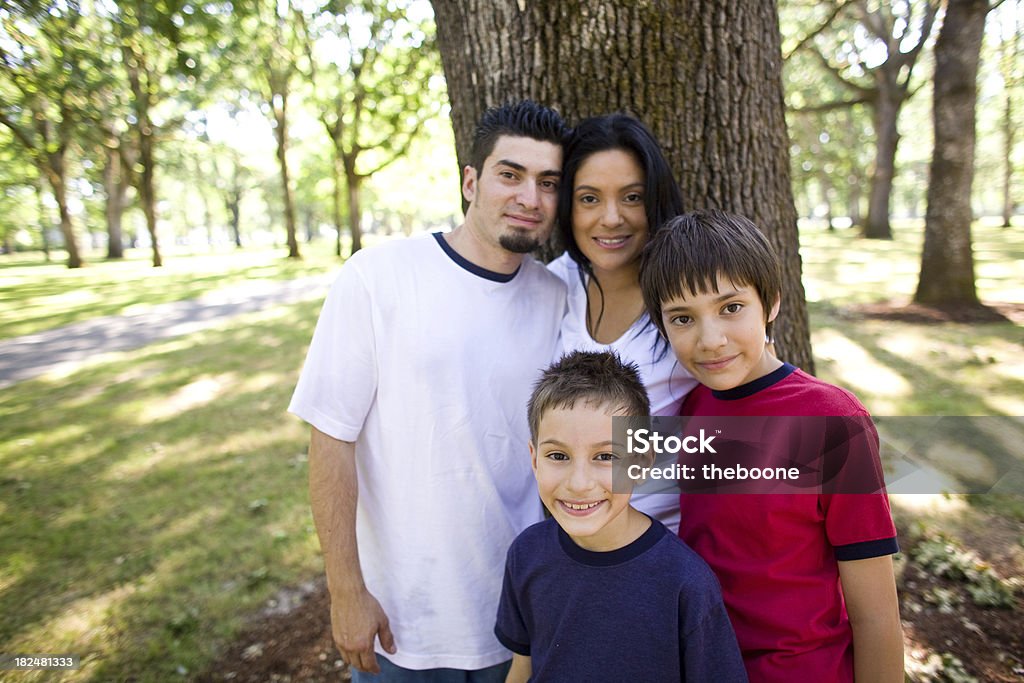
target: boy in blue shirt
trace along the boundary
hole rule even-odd
[[[634,365],[626,365],[611,353],[572,352],[550,367],[538,382],[529,403],[530,453],[541,499],[552,517],[523,531],[509,549],[495,632],[499,640],[515,654],[507,681],[747,681],[742,661],[722,600],[718,583],[706,563],[661,524],[630,506],[630,493],[612,489],[613,469],[629,456],[612,439],[613,416],[648,416],[650,409],[647,395]]]

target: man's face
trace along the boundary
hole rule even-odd
[[[470,204],[466,217],[466,225],[483,244],[518,254],[528,253],[548,239],[554,223],[562,158],[562,146],[525,137],[500,136],[479,172],[469,165],[464,170],[463,195]]]

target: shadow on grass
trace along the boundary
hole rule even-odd
[[[124,362],[95,367],[56,384],[34,380],[0,392],[2,479],[0,566],[0,651],[65,651],[83,655],[86,665],[75,680],[163,680],[200,667],[238,626],[240,617],[262,603],[277,585],[308,577],[318,565],[305,490],[305,428],[284,413],[320,304],[311,301],[238,321],[223,329],[206,332],[127,354]]]

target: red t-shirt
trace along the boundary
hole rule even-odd
[[[839,581],[838,561],[864,559],[899,552],[886,494],[682,494],[679,536],[709,563],[721,583],[724,601],[733,624],[751,682],[853,681],[852,635]],[[849,392],[819,380],[788,364],[766,376],[730,391],[713,391],[701,385],[692,391],[682,406],[683,416],[868,416],[865,407]],[[877,463],[879,442],[872,426],[867,448]]]

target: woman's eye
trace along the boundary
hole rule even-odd
[[[631,193],[625,197],[625,201],[629,203],[643,203],[643,196],[639,193]]]
[[[610,462],[620,459],[615,453],[607,452],[609,453],[601,453],[596,455],[595,458],[596,461],[605,462]]]
[[[548,453],[546,457],[554,461],[564,461],[569,459],[565,453],[559,452],[552,452]]]
[[[691,320],[690,316],[680,315],[672,318],[670,321],[673,325],[683,325],[688,324]]]
[[[583,195],[578,198],[579,203],[584,204],[594,204],[598,202],[598,198],[593,195]]]

